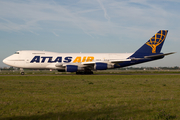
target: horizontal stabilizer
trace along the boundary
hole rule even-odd
[[[162,54],[152,55],[148,56],[144,56],[144,58],[133,58],[130,60],[141,60],[145,59],[152,58],[164,57],[164,56],[176,53],[177,52],[172,52],[170,53]]]
[[[170,52],[172,53],[160,54],[156,55],[144,56],[144,58],[153,58],[160,57],[172,54],[176,53],[174,52]]]

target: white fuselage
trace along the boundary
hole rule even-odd
[[[41,69],[64,69],[63,67],[59,66],[57,68],[57,64],[77,64],[85,62],[107,62],[111,60],[127,59],[133,53],[61,53],[42,51],[17,51],[16,53],[10,56],[3,60],[4,63],[10,66],[21,68]]]

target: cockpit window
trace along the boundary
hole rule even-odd
[[[15,54],[19,54],[19,52],[15,52]]]

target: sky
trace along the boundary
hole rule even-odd
[[[4,67],[8,66],[3,63],[3,59],[11,55],[16,51],[21,50],[42,50],[63,53],[80,53],[78,52],[87,53],[133,53],[152,37],[157,32],[162,29],[169,31],[162,49],[162,53],[175,52],[177,54],[170,55],[161,60],[135,65],[138,67],[169,67],[180,66],[180,39],[180,1],[178,0],[0,0],[0,67]]]

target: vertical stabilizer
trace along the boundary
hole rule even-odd
[[[158,32],[152,37],[140,48],[132,55],[128,58],[143,58],[145,56],[159,54],[161,50],[167,34],[168,32],[168,30],[161,30]]]

